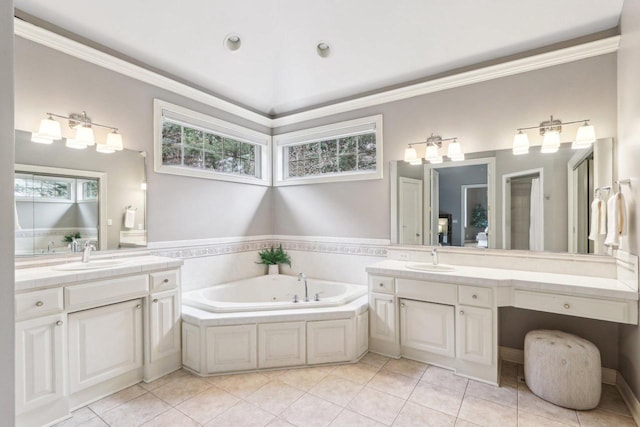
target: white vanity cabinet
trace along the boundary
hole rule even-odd
[[[395,279],[390,277],[370,275],[369,278],[369,349],[386,355],[397,356],[399,349],[399,337],[397,325],[398,321],[397,306],[395,294]]]
[[[454,306],[404,299],[400,299],[400,340],[403,347],[451,357],[455,357],[454,330]]]
[[[491,365],[493,360],[493,331],[492,326],[493,320],[493,311],[490,309],[459,305],[457,315],[456,323],[457,357],[462,360],[479,363],[487,365]]]

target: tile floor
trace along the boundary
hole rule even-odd
[[[500,388],[461,378],[444,369],[404,359],[396,360],[369,353],[358,364],[283,370],[202,378],[181,370],[148,384],[135,385],[76,411],[72,418],[61,423],[56,427],[87,426],[292,426],[455,426],[459,427],[476,426],[561,427],[636,426],[625,404],[615,387],[604,384],[601,405],[593,411],[574,411],[555,406],[533,395],[526,385],[518,382],[517,378],[521,365],[505,364]]]

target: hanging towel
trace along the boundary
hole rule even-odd
[[[124,223],[124,227],[127,228],[134,228],[135,224],[135,222],[136,210],[131,208],[127,208],[125,212]]]
[[[607,216],[607,235],[604,244],[607,246],[617,247],[620,243],[620,236],[626,233],[626,206],[623,194],[619,192],[609,198],[607,204],[608,215]]]
[[[599,235],[606,235],[607,226],[606,219],[606,204],[602,200],[598,199],[594,199],[591,205],[591,216],[590,233],[587,239],[596,241]]]

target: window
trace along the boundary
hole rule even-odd
[[[270,160],[270,136],[171,104],[156,99],[154,107],[156,132],[155,137],[155,172],[264,185],[271,185]]]
[[[32,200],[58,202],[75,202],[74,180],[62,177],[51,177],[22,174],[16,174],[14,182],[14,193],[16,200]]]
[[[277,147],[276,176],[276,186],[339,181],[374,179],[382,179],[382,116],[380,115],[274,136],[274,141]]]

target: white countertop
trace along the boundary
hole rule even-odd
[[[183,261],[179,259],[147,255],[143,256],[130,256],[123,258],[117,258],[127,260],[122,264],[104,268],[77,271],[60,271],[52,269],[64,263],[44,265],[25,268],[19,268],[15,270],[15,292],[22,292],[37,289],[59,287],[78,282],[128,275],[166,269],[177,268],[183,265]],[[93,259],[111,259],[109,258],[97,257]]]
[[[632,288],[623,282],[615,279],[585,276],[503,269],[474,267],[451,265],[454,271],[425,271],[408,268],[413,262],[393,260],[386,260],[366,267],[368,273],[420,280],[429,280],[444,283],[518,289],[523,290],[554,292],[569,295],[611,298],[637,301],[639,297],[638,290]]]

